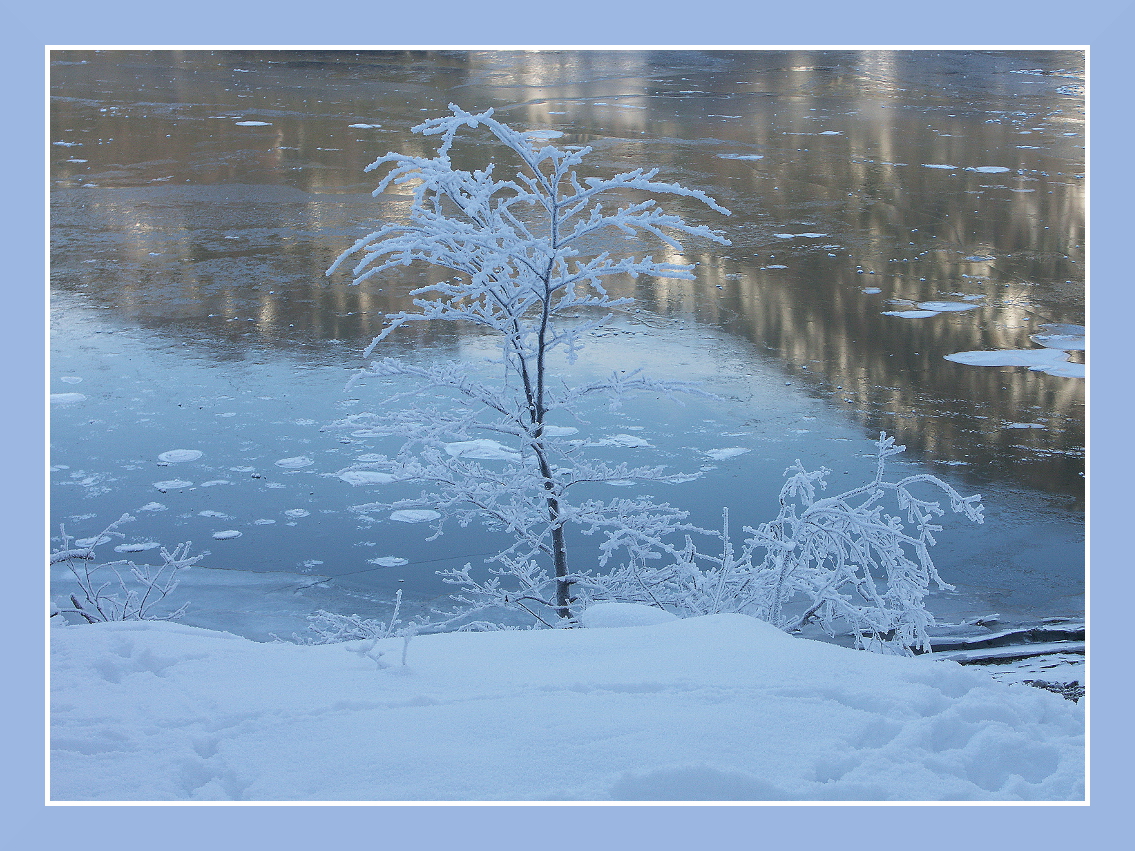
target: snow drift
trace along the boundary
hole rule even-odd
[[[726,614],[650,623],[638,606],[589,611],[594,628],[445,634],[326,645],[259,643],[232,635],[166,622],[132,622],[60,627],[52,630],[51,800],[432,801],[779,800],[1080,800],[1084,799],[1084,707],[1027,686],[998,684],[980,671],[944,661],[879,655],[797,638],[747,616]]]

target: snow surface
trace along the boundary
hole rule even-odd
[[[940,660],[883,656],[794,637],[742,614],[671,620],[657,612],[612,608],[584,611],[583,620],[611,628],[443,634],[329,645],[256,642],[233,635],[164,621],[60,626],[52,630],[51,800],[59,801],[242,800],[246,801],[863,800],[1083,800],[1084,791],[1084,707],[1039,689],[996,682],[979,670]],[[627,626],[649,615],[667,622]]]

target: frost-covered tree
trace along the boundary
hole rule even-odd
[[[484,381],[465,364],[423,365],[386,359],[374,362],[360,377],[398,377],[417,384],[417,399],[409,406],[350,416],[344,424],[358,433],[401,436],[406,441],[398,455],[370,466],[391,480],[423,482],[425,490],[419,497],[360,507],[365,510],[436,510],[446,517],[465,525],[476,518],[508,533],[514,543],[494,558],[499,565],[484,582],[471,576],[468,566],[447,576],[465,592],[466,612],[498,604],[523,608],[544,624],[571,623],[575,574],[569,558],[565,526],[626,533],[627,540],[647,539],[681,526],[684,514],[646,499],[576,500],[578,486],[614,480],[667,478],[663,469],[603,463],[583,457],[579,444],[565,441],[566,423],[586,397],[605,394],[615,403],[630,390],[672,391],[675,386],[617,370],[602,380],[569,387],[555,369],[554,356],[573,363],[587,336],[632,300],[609,296],[604,281],[623,275],[693,279],[692,264],[665,262],[621,249],[653,241],[678,255],[683,235],[729,244],[721,234],[663,211],[651,195],[684,196],[729,214],[704,192],[654,180],[658,169],[637,169],[610,177],[582,176],[578,170],[592,148],[547,144],[548,133],[516,131],[494,119],[492,110],[472,115],[451,104],[452,114],[423,122],[413,132],[441,140],[433,158],[390,153],[371,164],[367,171],[389,167],[374,194],[393,186],[412,186],[413,202],[407,220],[387,223],[357,241],[328,269],[329,274],[351,259],[355,285],[398,267],[420,262],[444,270],[445,279],[413,290],[415,310],[392,314],[365,356],[409,322],[465,322],[497,337],[500,353],[496,383]],[[471,130],[489,134],[500,157],[474,172],[458,167],[452,158]]]

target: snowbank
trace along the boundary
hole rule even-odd
[[[51,795],[54,800],[293,800],[389,801],[512,800],[952,800],[1083,799],[1083,707],[1044,691],[995,683],[986,674],[949,662],[881,656],[793,637],[742,615],[718,615],[619,628],[443,634],[377,642],[311,646],[258,643],[229,634],[169,623],[122,623],[63,627],[52,630]],[[624,609],[596,619],[609,627],[635,621]]]

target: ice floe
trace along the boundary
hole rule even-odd
[[[567,436],[578,433],[579,429],[575,427],[568,426],[564,427],[551,425],[545,425],[543,432],[544,436],[549,437],[560,437]]]
[[[356,124],[347,125],[353,129],[376,129],[382,127],[378,124],[356,123]]]
[[[968,167],[964,170],[973,172],[989,174],[996,173],[1003,173],[1011,171],[1008,167],[998,166],[980,166],[976,167]]]
[[[763,159],[764,155],[753,155],[731,154],[719,154],[718,157],[722,159],[752,161]]]
[[[804,232],[800,233],[777,233],[773,236],[780,239],[807,238],[812,239],[828,237],[828,234],[815,232]]]
[[[270,122],[267,122],[255,120],[248,120],[242,121],[235,122],[236,126],[270,126]]]
[[[924,167],[935,169],[949,170],[953,170],[958,168],[958,166],[949,164],[923,164]]]
[[[155,512],[168,510],[166,506],[158,502],[150,502],[136,510],[140,511]]]
[[[877,294],[881,293],[883,291],[877,287],[866,287],[861,290],[862,293],[870,295]]]
[[[168,480],[153,483],[153,486],[160,491],[164,492],[170,490],[181,489],[192,486],[194,482],[178,479]]]
[[[203,456],[203,452],[199,450],[181,449],[175,449],[158,454],[158,460],[168,463],[175,463],[186,462],[196,460]]]
[[[160,542],[148,541],[146,542],[126,543],[115,546],[114,550],[119,553],[126,553],[143,552],[160,547]]]
[[[939,312],[947,312],[971,310],[980,306],[974,303],[939,301],[929,301],[927,302],[921,302],[916,305],[917,309]]]
[[[300,518],[310,516],[310,512],[305,509],[299,508],[294,509],[290,509],[283,512],[286,516],[293,518]]]
[[[1026,366],[1031,370],[1061,377],[1085,377],[1085,365],[1069,362],[1067,353],[1063,350],[1051,348],[1038,349],[1027,349],[959,352],[944,356],[946,360],[962,364],[977,366]]]
[[[1048,333],[1032,335],[1030,339],[1043,347],[1067,351],[1082,351],[1086,349],[1086,330],[1083,326],[1066,324],[1053,324],[1041,325]]]
[[[212,538],[216,540],[223,540],[234,539],[242,536],[242,533],[238,530],[223,530],[212,533]]]
[[[75,403],[85,401],[87,397],[85,394],[74,392],[65,392],[63,393],[54,393],[50,394],[50,401],[52,404],[63,403]]]
[[[438,519],[442,516],[439,512],[427,509],[402,509],[394,511],[390,515],[390,519],[401,522],[410,523],[415,523]]]
[[[445,445],[445,452],[454,457],[482,460],[495,460],[516,461],[520,460],[520,454],[491,439],[477,439],[475,440],[454,442]]]
[[[886,311],[881,314],[883,315],[893,316],[910,319],[919,318],[924,318],[938,315],[938,311],[928,310],[905,310],[901,311]]]
[[[589,442],[590,446],[615,446],[629,448],[639,448],[652,447],[651,443],[645,439],[634,435],[624,434],[617,434],[597,441]]]
[[[370,470],[346,470],[336,474],[339,479],[353,486],[380,484],[386,484],[394,481],[395,477],[388,473]]]
[[[83,382],[83,378],[78,376],[62,376],[58,379],[63,383],[70,384],[75,384]]]
[[[728,458],[735,457],[752,451],[746,447],[727,447],[725,448],[713,449],[705,451],[705,455],[715,460],[723,460]]]
[[[300,469],[312,465],[314,462],[312,458],[305,456],[298,456],[276,460],[275,465],[285,469]]]
[[[393,556],[385,556],[368,559],[368,563],[375,564],[382,567],[395,567],[408,564],[408,560],[404,558]]]

